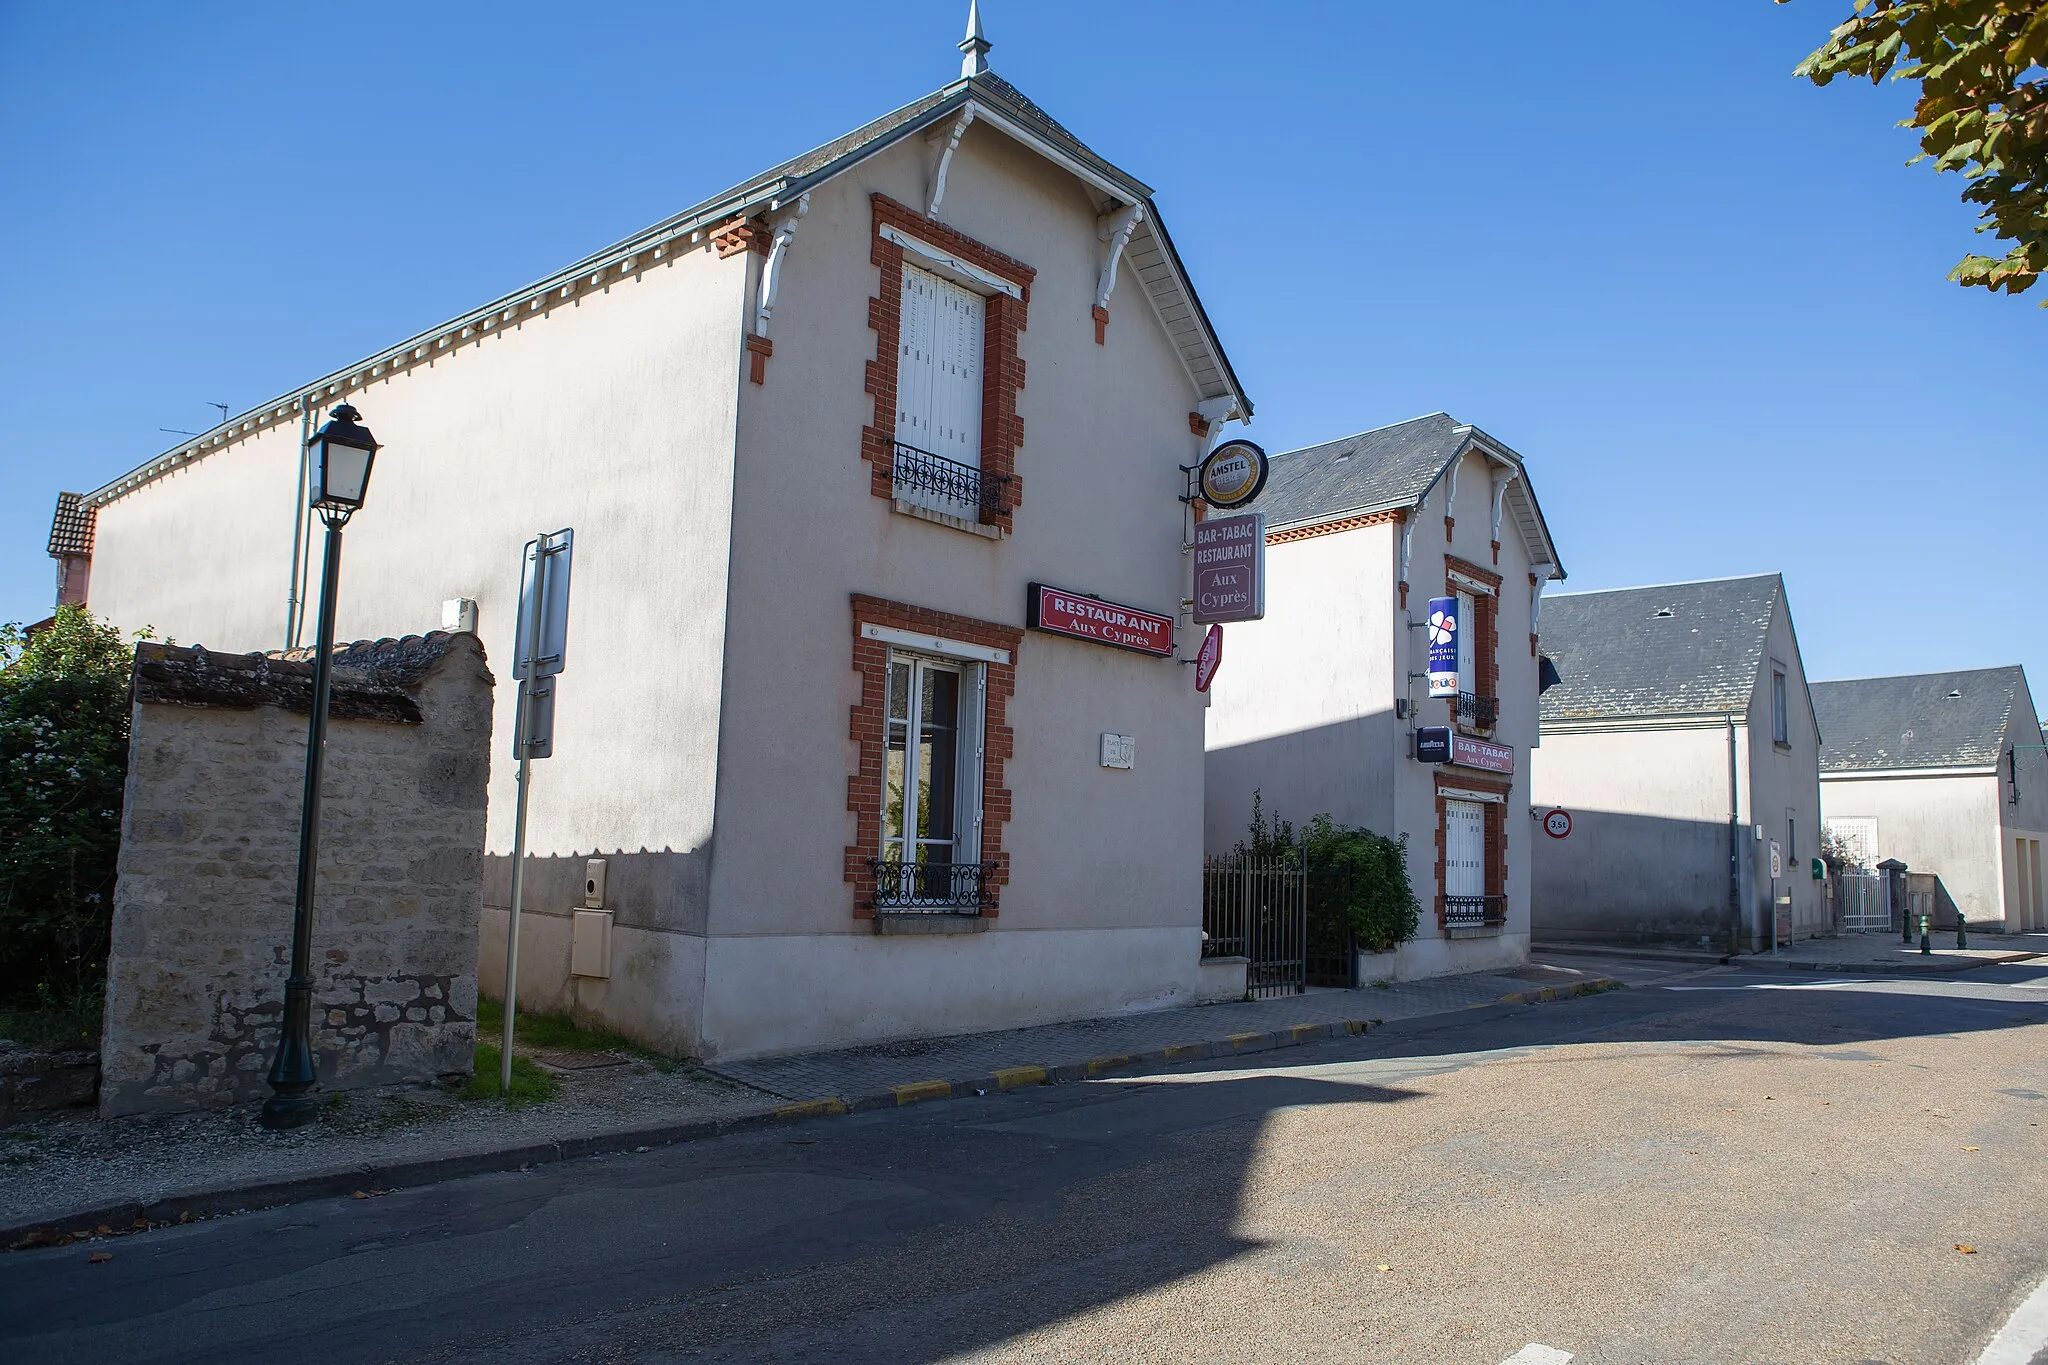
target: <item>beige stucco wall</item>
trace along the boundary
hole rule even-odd
[[[1189,1000],[1199,985],[1202,711],[1187,667],[1037,632],[1023,639],[1007,719],[1017,738],[1007,772],[1015,810],[1002,836],[1012,872],[991,930],[951,939],[880,937],[856,917],[843,854],[856,835],[846,784],[857,763],[847,718],[858,697],[848,593],[857,592],[1021,627],[1028,583],[1036,579],[1171,615],[1186,592],[1180,466],[1197,453],[1186,417],[1198,398],[1132,272],[1121,272],[1105,346],[1096,346],[1090,310],[1102,260],[1095,205],[1079,183],[982,124],[973,126],[952,161],[941,221],[1037,270],[1020,347],[1028,378],[1018,400],[1025,436],[1015,464],[1024,489],[1011,536],[999,542],[897,513],[871,492],[860,432],[876,415],[863,383],[877,341],[867,318],[879,271],[871,263],[871,191],[922,204],[931,155],[921,140],[878,156],[815,191],[784,267],[764,385],[742,384],[710,952],[705,1048],[724,1056],[821,1042],[789,1013],[794,991],[834,1042],[970,1029]],[[1137,736],[1134,770],[1101,769],[1098,736],[1107,730]]]
[[[1322,812],[1341,822],[1387,832],[1394,826],[1394,773],[1390,760],[1406,731],[1393,718],[1393,700],[1400,692],[1389,640],[1395,635],[1394,544],[1398,530],[1389,523],[1275,545],[1267,548],[1267,612],[1264,620],[1225,625],[1223,664],[1212,686],[1206,733],[1208,752],[1205,841],[1208,851],[1224,853],[1246,835],[1253,791],[1259,790],[1267,816],[1300,824]]]
[[[568,668],[560,683],[554,758],[536,763],[528,843],[541,860],[529,884],[529,913],[563,915],[588,853],[626,854],[611,897],[619,920],[613,980],[566,987],[566,937],[537,922],[522,954],[522,993],[536,1007],[573,1003],[660,1046],[694,1047],[693,1001],[701,980],[701,944],[678,937],[702,932],[715,774],[744,260],[721,260],[708,249],[681,255],[346,395],[381,442],[368,503],[347,528],[337,636],[346,639],[415,633],[439,625],[445,598],[476,598],[481,638],[507,674],[496,696],[495,734],[511,735],[516,691],[509,676],[520,545],[538,531],[573,525],[577,534]],[[221,450],[100,509],[91,607],[125,628],[150,625],[182,642],[240,651],[282,646],[299,433],[293,422]],[[492,755],[488,849],[497,856],[486,901],[503,905],[514,801],[513,765],[499,742]],[[502,979],[503,916],[486,914],[482,972],[487,993]],[[661,1001],[659,1014],[608,1007],[609,995]]]
[[[1763,843],[1751,839],[1755,855],[1749,872],[1751,905],[1768,908],[1772,894],[1767,841],[1778,840],[1784,855],[1784,878],[1778,882],[1778,894],[1791,893],[1791,932],[1801,937],[1833,929],[1821,882],[1812,879],[1809,863],[1820,853],[1819,736],[1787,603],[1782,594],[1766,634],[1766,649],[1748,711],[1748,823],[1763,826]],[[1771,673],[1778,664],[1787,669],[1788,743],[1781,747],[1773,739]],[[1769,912],[1765,908],[1751,917],[1750,934],[1767,943]]]
[[[2048,887],[2042,880],[2048,873],[2048,750],[2043,749],[2038,715],[2029,691],[2022,687],[2009,717],[2003,745],[2016,765],[2002,785],[1999,807],[2001,826],[2001,889],[2005,924],[2012,931],[2048,928]],[[2036,856],[2022,841],[2039,844],[2040,869],[2035,869]]]
[[[1532,758],[1532,792],[1537,811],[1563,807],[1572,817],[1570,835],[1560,840],[1543,833],[1534,839],[1533,925],[1537,939],[1696,942],[1703,936],[1726,951],[1730,944],[1729,870],[1730,736],[1727,726],[1704,723],[1679,728],[1551,728]],[[1749,748],[1743,726],[1735,727],[1738,760]]]
[[[1503,967],[1525,960],[1529,936],[1530,824],[1527,814],[1528,764],[1537,733],[1535,661],[1529,648],[1531,564],[1511,521],[1505,521],[1497,565],[1490,542],[1492,493],[1488,461],[1476,452],[1465,456],[1453,505],[1447,477],[1427,496],[1410,537],[1407,607],[1399,606],[1400,525],[1391,522],[1268,547],[1267,614],[1263,622],[1226,626],[1224,660],[1208,719],[1207,847],[1223,852],[1244,836],[1252,790],[1259,789],[1268,814],[1300,824],[1319,812],[1384,833],[1408,834],[1411,883],[1424,908],[1418,940],[1402,950],[1400,965],[1368,973],[1411,977]],[[1497,572],[1504,578],[1497,607],[1500,716],[1494,741],[1514,747],[1517,761],[1505,819],[1508,917],[1501,932],[1451,940],[1436,923],[1436,773],[1460,771],[1417,763],[1409,754],[1413,727],[1448,723],[1448,704],[1428,701],[1419,675],[1427,669],[1425,633],[1408,625],[1425,617],[1429,597],[1443,594],[1447,554]],[[1413,706],[1410,719],[1395,720],[1397,698]]]
[[[1958,770],[1950,774],[1906,777],[1828,775],[1820,784],[1824,819],[1864,818],[1877,820],[1875,859],[1897,858],[1914,871],[1937,873],[1954,901],[1973,922],[2003,918],[2001,830],[1997,779],[1990,773]]]

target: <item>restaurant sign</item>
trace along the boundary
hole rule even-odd
[[[1174,653],[1174,619],[1084,594],[1070,592],[1038,583],[1028,584],[1027,624],[1030,628],[1165,658]]]
[[[1264,513],[1242,513],[1203,519],[1194,527],[1193,619],[1196,624],[1258,620],[1264,616],[1265,518]]]
[[[1453,735],[1450,760],[1452,764],[1494,772],[1510,774],[1514,771],[1514,752],[1513,747],[1474,739],[1461,735]]]

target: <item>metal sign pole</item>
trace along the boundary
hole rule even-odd
[[[518,685],[515,728],[520,755],[516,775],[517,791],[512,877],[507,939],[500,1083],[500,1095],[508,1095],[512,1077],[520,920],[522,907],[527,819],[530,784],[530,760],[526,738],[529,683],[523,678]]]

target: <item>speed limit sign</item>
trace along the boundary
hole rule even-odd
[[[1546,814],[1543,821],[1545,831],[1550,837],[1562,839],[1568,836],[1572,827],[1572,819],[1569,813],[1562,809],[1553,809]]]

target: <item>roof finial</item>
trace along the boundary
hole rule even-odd
[[[958,46],[963,54],[961,73],[963,79],[986,73],[988,68],[987,54],[991,46],[984,33],[978,7],[978,0],[970,0],[970,7],[965,36]]]

